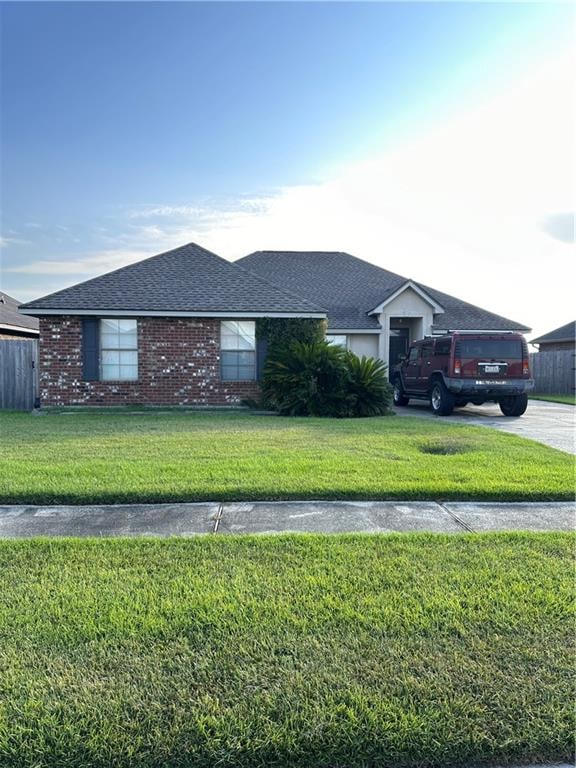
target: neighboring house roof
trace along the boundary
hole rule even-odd
[[[7,330],[14,333],[20,331],[27,334],[37,334],[39,329],[39,324],[37,319],[32,317],[26,317],[18,312],[19,301],[12,297],[4,293],[0,292],[0,330]]]
[[[313,301],[293,294],[271,283],[263,277],[246,270],[238,264],[230,262],[193,243],[146,259],[22,305],[20,310],[32,314],[93,314],[108,312],[113,315],[134,313],[171,315],[188,314],[258,316],[256,315],[292,314],[325,317],[325,311]]]
[[[570,341],[574,342],[576,339],[576,320],[569,323],[531,341],[531,344],[540,343],[565,342]]]
[[[240,259],[236,263],[302,296],[312,298],[327,309],[329,329],[371,330],[380,328],[376,316],[367,314],[384,303],[405,286],[415,285],[434,302],[444,312],[436,315],[433,330],[495,330],[530,331],[528,327],[441,292],[369,263],[347,253],[338,252],[258,251]]]

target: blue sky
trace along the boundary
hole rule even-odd
[[[533,73],[535,77],[568,48],[574,29],[574,10],[569,5],[549,3],[125,3],[3,3],[2,8],[2,289],[25,300],[194,238],[231,259],[258,248],[321,247],[344,249],[481,304],[472,287],[454,281],[448,255],[434,283],[427,271],[424,243],[421,261],[385,237],[402,219],[409,241],[415,233],[433,239],[441,253],[443,238],[463,245],[460,231],[436,231],[443,212],[426,224],[427,203],[418,196],[438,169],[427,168],[423,184],[417,173],[395,176],[387,171],[395,152],[424,153],[422,141],[486,105],[488,122],[491,105]],[[377,202],[380,183],[386,198],[393,199],[400,185],[405,206],[390,222],[382,212],[372,219],[370,237],[331,227],[331,216],[356,219],[358,232]],[[563,197],[525,205],[541,224],[567,214]],[[488,307],[534,325],[541,321],[521,306],[506,312],[497,295]],[[566,92],[563,103],[546,104],[562,122],[572,119]],[[566,168],[563,178],[545,179],[547,185],[571,186]],[[446,156],[446,166],[461,164],[459,156]],[[561,146],[566,160],[574,146]],[[558,238],[550,237],[551,247],[560,248]],[[480,258],[502,258],[488,252]]]

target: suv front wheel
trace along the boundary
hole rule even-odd
[[[393,399],[394,405],[399,406],[405,406],[409,404],[409,399],[406,395],[399,376],[394,380],[393,389]]]
[[[503,397],[499,402],[500,408],[503,414],[510,417],[518,417],[524,414],[527,408],[528,398],[526,394],[522,394],[520,395]]]
[[[430,401],[432,410],[436,415],[443,416],[449,416],[453,411],[455,403],[455,398],[446,388],[443,382],[439,380],[433,382],[430,394]]]

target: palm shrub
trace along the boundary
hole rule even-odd
[[[281,415],[293,415],[336,416],[341,415],[346,396],[346,351],[323,340],[311,343],[293,341],[287,345],[276,349],[269,357],[265,366],[262,384],[263,395],[266,402],[276,408]]]
[[[386,377],[386,367],[382,362],[364,357],[359,357],[323,340],[310,343],[295,341],[277,349],[269,356],[264,371],[262,387],[264,400],[282,415],[349,417],[379,415],[385,413],[391,401],[392,393]]]
[[[347,380],[347,405],[350,411],[349,415],[361,417],[375,416],[385,414],[392,403],[393,391],[387,376],[387,366],[380,360],[364,356],[359,357],[351,352],[346,352],[346,362],[348,375]]]

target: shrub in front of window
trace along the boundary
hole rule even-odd
[[[256,334],[258,339],[266,342],[269,355],[273,354],[277,349],[288,345],[295,340],[304,343],[312,343],[323,340],[326,327],[326,321],[322,319],[308,318],[259,318],[256,322]]]
[[[386,379],[386,366],[378,361],[364,358],[359,359],[352,353],[325,341],[320,341],[310,344],[294,341],[286,347],[277,349],[268,359],[264,372],[262,387],[266,402],[274,407],[281,415],[346,417],[378,415],[386,412],[391,400],[390,387]]]

